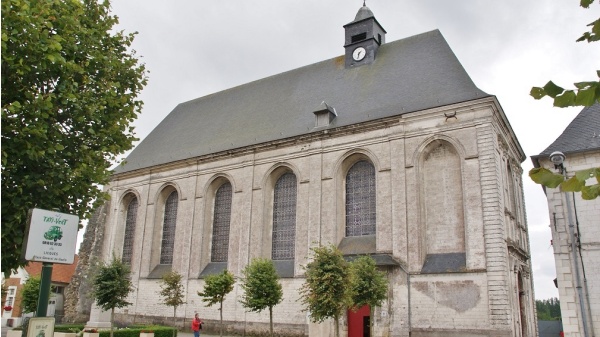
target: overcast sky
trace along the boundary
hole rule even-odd
[[[362,0],[255,0],[205,1],[113,0],[113,11],[120,19],[119,29],[138,33],[133,47],[150,72],[148,84],[140,97],[145,103],[143,111],[135,123],[137,137],[143,139],[177,104],[262,78],[338,56],[344,53],[344,25],[352,21],[362,4]],[[600,58],[600,43],[574,42],[598,16],[598,3],[590,9],[579,8],[579,1],[538,0],[534,1],[510,0],[495,1],[469,0],[458,1],[436,0],[368,0],[366,4],[387,32],[386,41],[391,42],[438,28],[476,85],[485,92],[497,96],[528,158],[522,165],[526,174],[532,166],[530,156],[541,152],[556,139],[581,108],[554,109],[550,100],[536,101],[528,95],[532,86],[542,86],[551,79],[565,87],[582,80],[597,80],[595,74]],[[559,296],[553,284],[555,273],[547,204],[542,188],[534,184],[525,176],[524,185],[531,246],[536,298],[541,299]]]

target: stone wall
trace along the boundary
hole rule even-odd
[[[581,305],[580,304],[579,290],[583,299],[583,311],[587,313],[588,335],[600,335],[600,262],[600,217],[600,197],[593,200],[583,200],[580,193],[562,193],[559,188],[546,188],[554,254],[562,320],[565,336],[572,337],[584,336]],[[564,164],[570,178],[576,171],[600,166],[600,152],[596,151],[585,152],[568,154]],[[571,223],[576,237],[576,258],[578,263],[576,268],[572,248]],[[556,172],[550,160],[546,158],[540,158],[540,165]],[[578,288],[576,273],[577,266],[580,275]],[[588,185],[595,184],[594,179],[590,179]],[[569,206],[572,218],[569,222]],[[585,279],[583,273],[585,269]]]
[[[79,250],[79,260],[74,274],[69,285],[65,291],[65,299],[64,308],[65,312],[64,321],[75,323],[84,323],[88,320],[93,302],[91,295],[91,286],[93,271],[92,266],[96,263],[101,255],[102,243],[104,236],[104,226],[109,208],[110,202],[106,202],[97,208],[94,212],[85,229],[84,238]]]

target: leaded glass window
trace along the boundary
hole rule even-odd
[[[376,201],[375,168],[370,162],[363,160],[357,162],[351,167],[346,176],[346,236],[352,236],[373,235],[376,231]]]
[[[172,264],[175,236],[176,222],[178,203],[178,193],[174,190],[168,197],[165,204],[163,227],[163,232],[161,246],[160,264]]]
[[[215,197],[213,223],[213,229],[211,253],[211,262],[227,262],[228,258],[228,251],[231,213],[232,195],[232,185],[228,182],[220,186],[216,193]]]
[[[273,222],[272,245],[272,260],[293,260],[295,255],[295,238],[297,189],[296,177],[293,173],[289,172],[281,176],[275,184],[273,202]]]
[[[127,208],[125,226],[125,230],[123,246],[122,257],[122,262],[130,266],[133,253],[134,239],[138,206],[138,202],[137,198],[133,197],[129,204]]]

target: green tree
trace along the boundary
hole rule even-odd
[[[350,263],[350,292],[354,309],[358,309],[366,305],[370,306],[370,317],[374,318],[374,308],[380,306],[387,299],[388,285],[385,273],[378,270],[376,265],[374,259],[369,256],[361,256]],[[374,336],[372,320],[370,326],[370,336]]]
[[[37,311],[37,307],[39,295],[41,280],[39,276],[30,276],[25,282],[21,291],[21,303],[22,313],[34,313]]]
[[[549,299],[543,300],[536,300],[536,306],[537,316],[538,320],[561,320],[560,303],[557,298],[554,297]]]
[[[202,300],[209,306],[219,303],[220,319],[220,337],[223,333],[223,303],[225,296],[233,290],[233,286],[235,282],[233,275],[228,270],[224,270],[221,274],[208,275],[205,279],[204,292],[197,292],[199,296],[203,298]]]
[[[283,294],[282,287],[279,281],[279,277],[272,260],[260,258],[253,259],[251,263],[244,268],[243,273],[244,277],[241,286],[244,292],[241,302],[244,307],[254,312],[260,312],[267,308],[269,309],[270,327],[270,336],[273,336],[273,307],[278,304],[283,300]]]
[[[311,249],[313,253],[311,262],[304,266],[305,274],[305,282],[300,290],[301,300],[306,310],[310,312],[310,318],[313,323],[321,322],[329,318],[334,318],[335,337],[339,337],[339,318],[351,304],[351,299],[349,295],[348,286],[350,279],[348,264],[344,259],[341,252],[334,245],[316,247]]]
[[[176,322],[176,311],[177,307],[185,303],[184,298],[184,288],[182,282],[182,275],[175,271],[171,271],[163,276],[160,282],[160,287],[161,289],[159,293],[162,297],[165,304],[174,308],[174,322]]]
[[[131,303],[127,301],[128,294],[133,291],[133,286],[130,277],[130,271],[129,266],[125,264],[119,259],[118,260],[114,255],[110,263],[100,263],[97,270],[92,283],[92,296],[99,307],[106,311],[111,310],[111,322],[110,337],[113,337],[114,317],[114,312],[115,308],[121,308],[129,306]]]
[[[561,174],[556,174],[545,168],[534,168],[530,170],[529,175],[532,180],[536,183],[547,187],[554,188],[560,186],[561,190],[565,192],[580,192],[583,200],[591,200],[600,196],[600,167],[576,172],[574,176],[566,181]],[[600,81],[587,81],[574,84],[575,89],[565,89],[550,81],[543,87],[532,87],[530,95],[538,100],[546,96],[552,97],[555,107],[585,106],[589,106],[600,103]],[[587,26],[591,27],[590,32],[585,32],[576,42],[588,41],[588,43],[600,41],[600,18]],[[587,9],[596,0],[580,0],[580,6]],[[595,184],[586,186],[586,179],[595,178]],[[600,70],[596,70],[596,75],[600,78]]]
[[[78,215],[82,220],[90,217],[91,211],[107,197],[97,186],[108,182],[109,168],[119,155],[132,148],[132,144],[136,139],[130,124],[141,110],[142,102],[136,98],[148,80],[144,65],[139,63],[130,47],[135,35],[115,30],[114,26],[118,21],[117,17],[110,14],[110,1],[83,0],[77,1],[55,0],[38,1],[2,0],[1,41],[1,168],[2,200],[1,207],[1,269],[6,274],[22,265],[20,258],[28,210],[32,208],[55,209],[65,213]]]

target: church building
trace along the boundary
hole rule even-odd
[[[227,269],[238,278],[252,259],[260,257],[273,260],[280,276],[284,294],[283,302],[274,308],[275,333],[288,336],[333,336],[333,321],[312,324],[299,299],[299,290],[305,281],[303,267],[309,262],[312,247],[334,244],[348,258],[370,254],[389,281],[388,299],[369,316],[369,310],[351,311],[340,321],[341,336],[367,336],[368,324],[374,325],[374,336],[510,336],[537,336],[528,230],[525,216],[521,164],[526,157],[497,98],[477,88],[438,30],[386,43],[386,31],[367,6],[362,6],[353,20],[344,26],[344,55],[255,81],[179,104],[129,155],[124,164],[115,169],[110,184],[104,187],[111,197],[90,224],[86,238],[101,259],[108,260],[114,254],[130,265],[135,289],[128,300],[133,304],[116,312],[121,322],[157,322],[171,318],[174,311],[160,302],[160,279],[168,270],[182,274],[187,303],[177,309],[177,316],[187,324],[198,310],[207,328],[217,328],[220,314],[216,307],[206,307],[196,292],[203,290],[205,277]],[[223,317],[227,331],[246,335],[269,330],[269,314],[247,312],[240,302],[242,290],[238,281],[224,302]],[[88,325],[101,322],[99,311],[93,307]]]

